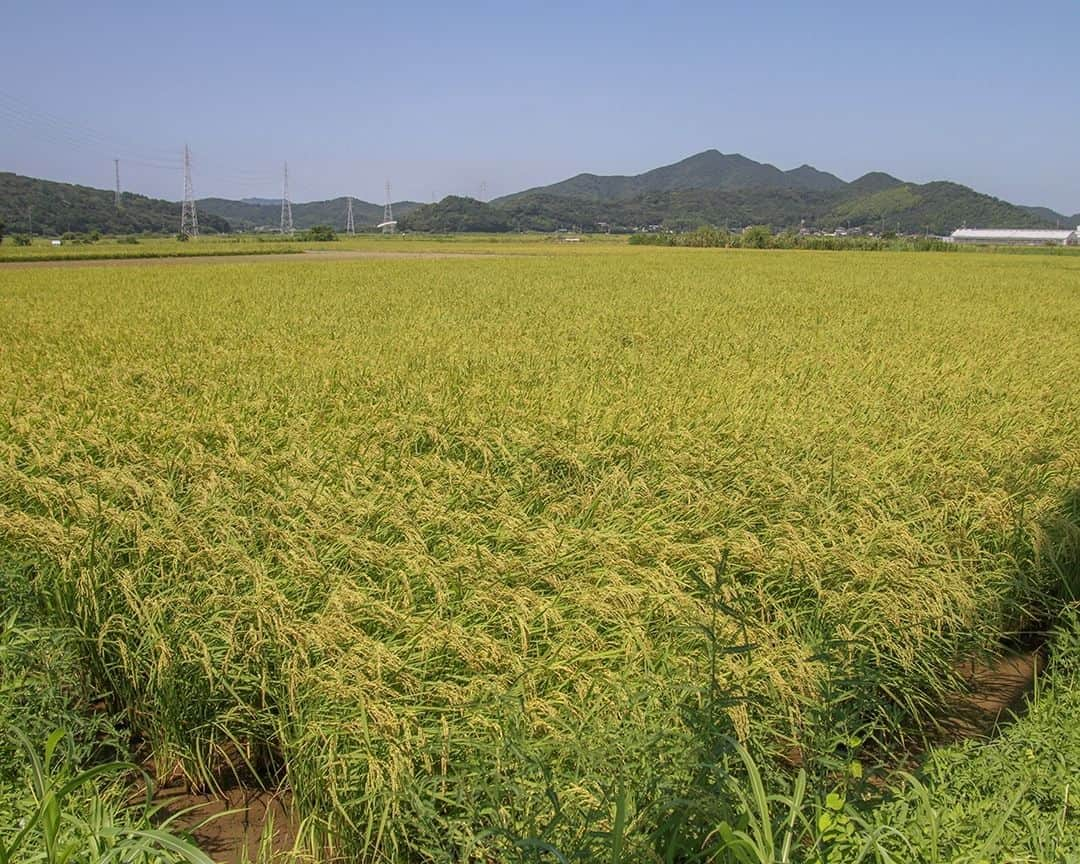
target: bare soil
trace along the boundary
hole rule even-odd
[[[968,661],[960,670],[967,683],[969,692],[958,698],[950,705],[942,722],[943,731],[948,738],[956,740],[967,738],[991,738],[999,725],[1022,711],[1025,698],[1033,691],[1037,677],[1045,669],[1046,659],[1044,648],[1009,654],[989,661]]]
[[[230,789],[221,794],[193,793],[180,785],[159,789],[156,797],[159,802],[167,802],[161,813],[166,817],[181,813],[170,826],[189,832],[198,846],[218,864],[237,864],[245,860],[251,862],[257,861],[260,845],[265,837],[273,857],[287,853],[294,848],[298,827],[291,805],[291,795],[287,792],[276,793],[242,788]]]

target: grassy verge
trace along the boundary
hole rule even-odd
[[[33,862],[60,864],[71,860],[96,864],[119,860],[149,864],[210,864],[210,859],[187,840],[170,830],[169,821],[154,817],[158,809],[147,800],[132,803],[130,785],[140,774],[129,760],[128,737],[118,718],[105,712],[78,659],[74,634],[39,621],[24,579],[13,573],[0,571],[0,863]]]
[[[1023,715],[992,741],[969,741],[962,745],[935,749],[920,768],[917,786],[914,782],[872,815],[875,823],[898,831],[916,852],[912,859],[933,864],[940,862],[1050,862],[1075,861],[1080,857],[1080,810],[1076,778],[1080,778],[1080,615],[1075,607],[1064,615],[1053,633],[1051,664]],[[898,861],[906,846],[897,845]]]

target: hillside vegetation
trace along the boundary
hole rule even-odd
[[[36,179],[5,172],[0,174],[0,222],[5,223],[7,233],[30,232],[31,226],[34,234],[59,235],[69,232],[83,233],[98,232],[102,234],[177,233],[180,223],[180,204],[126,192],[121,195],[121,207],[116,207],[115,192],[76,185]],[[200,213],[200,229],[208,233],[227,233],[232,229],[227,220],[208,213]]]
[[[806,164],[787,171],[740,156],[711,150],[636,176],[579,175],[549,186],[531,189],[486,203],[455,196],[433,205],[401,200],[392,206],[402,230],[436,233],[530,231],[635,231],[651,227],[682,232],[705,226],[734,229],[764,224],[778,231],[807,227],[830,231],[841,227],[893,232],[947,234],[959,227],[1050,227],[1080,223],[1080,215],[1068,218],[1047,208],[1020,207],[951,182],[914,184],[874,171],[849,183]],[[120,211],[114,206],[112,192],[0,174],[0,221],[6,221],[8,233],[25,230],[29,205],[35,209],[35,233],[172,231],[178,219],[179,205],[125,194]],[[280,225],[280,200],[204,198],[197,202],[201,223],[207,231],[275,229]],[[346,224],[347,198],[292,204],[293,224],[299,231],[324,224],[342,232]],[[371,229],[383,219],[383,206],[354,199],[354,219],[358,230]]]
[[[767,225],[776,230],[810,227],[828,230],[844,227],[917,233],[947,234],[964,224],[983,227],[1053,227],[1054,223],[1036,208],[1021,208],[954,183],[910,184],[882,172],[872,172],[849,183],[807,165],[786,172],[736,154],[727,156],[712,149],[672,165],[629,177],[582,174],[568,180],[497,199],[485,208],[477,203],[471,210],[470,222],[477,224],[506,224],[508,230],[639,230],[653,225],[665,230],[684,231],[707,225],[737,229],[750,225]],[[401,224],[407,230],[454,232],[461,204],[454,204],[450,211],[440,205],[425,205]]]
[[[217,198],[206,198],[198,201],[199,212],[211,213],[228,220],[235,230],[249,230],[257,228],[278,228],[280,224],[281,206],[280,200],[258,203]],[[307,229],[320,225],[329,225],[339,232],[346,228],[347,198],[341,197],[332,200],[306,203],[293,203],[291,207],[294,226],[298,229]],[[357,229],[372,228],[383,220],[383,206],[353,198],[354,221]],[[420,205],[415,202],[402,201],[393,203],[395,217],[403,216]]]

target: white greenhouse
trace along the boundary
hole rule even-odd
[[[962,228],[953,232],[949,239],[953,243],[995,245],[1027,245],[1031,246],[1048,245],[1080,245],[1080,227],[1074,230],[1064,229],[982,229]]]

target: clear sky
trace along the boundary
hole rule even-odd
[[[1080,210],[1080,0],[911,2],[592,2],[296,2],[109,0],[103,3],[0,1],[0,169],[111,188],[114,155],[120,155],[125,189],[175,199],[181,197],[180,151],[187,140],[194,154],[196,196],[279,196],[281,163],[289,160],[292,198],[300,202],[347,194],[381,203],[387,177],[397,199],[431,200],[451,193],[496,196],[579,173],[637,173],[711,147],[790,168],[806,162],[849,180],[875,169],[917,182],[948,178],[1018,203],[1047,205],[1071,215]]]

